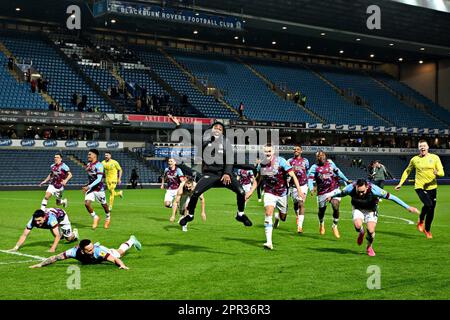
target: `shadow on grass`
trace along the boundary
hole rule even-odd
[[[153,217],[149,216],[148,218],[147,216],[147,219],[155,221],[165,222],[169,222],[169,217],[165,218],[167,217],[162,218],[164,217]]]
[[[347,249],[341,248],[316,248],[308,247],[304,249],[328,253],[347,254],[358,255],[364,254],[360,251]]]
[[[262,247],[263,242],[264,242],[263,240],[259,240],[243,238],[237,238],[223,237],[224,240],[229,241],[236,241],[249,245],[253,247]]]
[[[335,238],[332,234],[328,235],[323,235],[307,233],[301,233],[303,234],[299,235],[299,238],[307,238],[321,240],[335,242],[339,241],[339,240]]]
[[[389,231],[382,231],[376,230],[376,233],[379,234],[388,235],[392,236],[397,237],[408,239],[415,239],[419,236],[420,236],[419,232],[415,230],[412,230],[411,233],[405,233]]]
[[[181,226],[178,224],[170,224],[172,225],[167,225],[163,227],[164,229],[164,230],[168,231],[175,230],[179,230],[181,233]]]
[[[217,254],[224,255],[234,255],[230,253],[229,253],[212,250],[211,248],[206,247],[187,244],[169,243],[161,243],[159,244],[154,244],[155,247],[160,247],[158,248],[167,247],[169,250],[167,254],[168,255],[174,255],[181,252],[191,251],[192,252],[204,252]]]

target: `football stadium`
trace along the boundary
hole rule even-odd
[[[339,300],[448,300],[450,296],[450,80],[450,2],[402,0],[253,1],[229,0],[17,0],[0,2],[0,272],[2,276],[0,300],[63,300],[254,301],[215,311],[227,315],[270,315],[270,301]],[[214,316],[214,310],[183,307],[172,311],[181,315]]]

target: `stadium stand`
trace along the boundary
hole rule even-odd
[[[86,95],[88,99],[87,105],[93,107],[98,106],[101,112],[113,112],[113,108],[96,92],[90,87],[78,73],[69,66],[57,48],[52,46],[51,41],[41,38],[37,35],[0,35],[0,40],[14,55],[20,61],[24,60],[30,62],[49,82],[48,93],[54,100],[66,110],[75,110],[71,103],[72,94],[76,92],[81,96]]]
[[[283,84],[287,86],[291,92],[300,92],[307,96],[307,107],[311,109],[325,119],[327,123],[346,124],[377,125],[389,125],[384,121],[360,106],[354,105],[335,92],[330,86],[316,75],[309,69],[299,65],[277,62],[271,62],[253,59],[248,61],[253,67],[268,78],[277,85]]]
[[[39,93],[32,93],[29,84],[25,82],[20,83],[10,74],[7,68],[7,64],[8,58],[0,51],[0,84],[1,82],[0,91],[0,108],[23,109],[48,109],[48,104]]]
[[[426,112],[430,113],[441,121],[450,126],[450,112],[432,101],[431,100],[405,84],[395,79],[389,75],[384,73],[376,72],[372,72],[371,76],[382,82],[393,90],[397,92],[397,93],[406,97],[410,97],[414,99],[419,103],[423,104],[426,108]]]
[[[132,48],[144,64],[149,67],[162,79],[182,96],[185,95],[188,97],[188,102],[201,113],[201,114],[206,117],[231,119],[233,118],[237,118],[237,114],[228,109],[219,102],[212,96],[203,94],[199,89],[197,89],[191,81],[190,77],[186,74],[165,56],[162,52],[150,47],[134,47]]]
[[[408,126],[408,127],[448,128],[448,126],[427,114],[423,111],[408,106],[382,87],[367,74],[357,70],[345,69],[339,67],[318,65],[312,65],[312,68],[318,72],[341,89],[351,89],[357,94],[364,98],[373,109],[398,127]],[[398,114],[402,115],[400,118]]]
[[[53,158],[56,150],[27,150],[26,156],[23,156],[23,150],[0,150],[0,163],[10,163],[10,166],[0,166],[0,186],[36,186],[50,173],[50,166],[53,162]],[[113,153],[113,158],[120,163],[124,171],[122,181],[122,185],[127,185],[129,181],[131,170],[136,167],[139,175],[141,183],[151,183],[158,182],[160,175],[159,171],[145,164],[128,152],[122,151],[117,151]],[[63,160],[71,169],[73,177],[68,185],[84,185],[87,181],[87,175],[82,166],[82,162],[86,162],[88,150],[63,150],[64,159]]]

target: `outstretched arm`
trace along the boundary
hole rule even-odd
[[[32,268],[38,268],[46,266],[54,263],[61,260],[64,260],[68,258],[65,254],[65,252],[59,254],[58,255],[52,256],[38,264],[29,267]]]
[[[372,185],[372,193],[378,197],[390,200],[396,203],[409,211],[409,212],[419,214],[419,210],[417,208],[413,207],[410,206],[403,201],[399,198],[391,194],[375,185]]]
[[[404,171],[401,177],[401,179],[399,183],[395,188],[395,190],[399,190],[408,177],[414,166],[413,159],[415,158],[411,159],[409,164],[407,168]]]
[[[31,229],[25,228],[23,232],[15,246],[11,251],[18,251],[21,246],[22,246],[30,232],[31,232]]]
[[[129,268],[123,263],[121,259],[113,257],[112,255],[109,255],[106,260],[111,262],[118,266],[120,270],[121,269],[129,270]]]

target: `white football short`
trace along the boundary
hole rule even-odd
[[[322,208],[327,206],[327,202],[326,199],[331,197],[335,194],[338,189],[337,189],[323,195],[319,195],[317,196],[318,206],[320,208]],[[341,198],[339,197],[335,197],[331,199],[334,200],[336,200],[340,202],[341,200]]]
[[[353,221],[359,219],[361,219],[363,222],[364,223],[372,222],[377,223],[378,217],[378,215],[376,211],[360,209],[357,209],[353,208],[352,211]]]
[[[85,196],[85,201],[92,201],[92,202],[96,201],[102,204],[102,205],[107,203],[106,200],[106,198],[105,191],[91,191],[93,192],[86,193]]]
[[[175,198],[177,194],[178,189],[168,189],[165,194],[164,201],[165,202],[170,202],[172,203]]]
[[[64,187],[59,188],[59,189],[54,187],[53,185],[49,185],[46,191],[50,193],[59,200],[62,199],[62,195],[64,190]]]
[[[288,199],[287,195],[283,196],[277,196],[266,192],[264,195],[264,207],[270,206],[274,207],[278,209],[280,213],[287,213],[288,203],[287,199]]]

